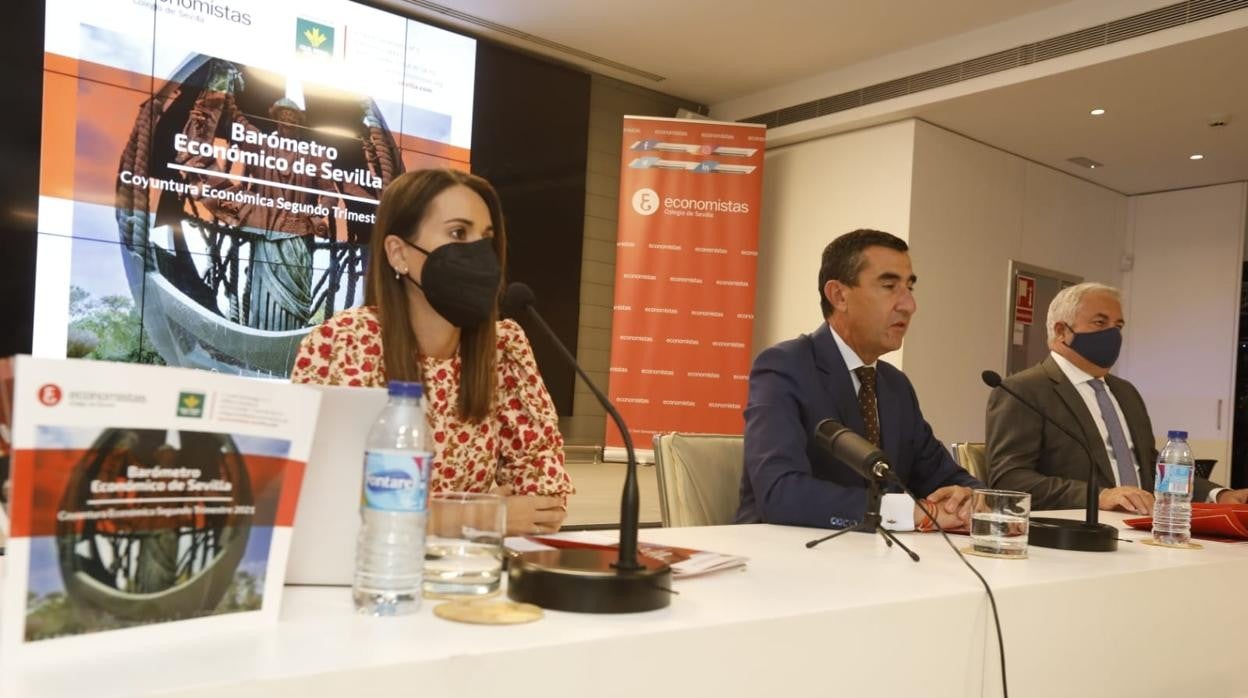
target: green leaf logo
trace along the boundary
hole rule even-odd
[[[177,409],[177,415],[181,417],[202,418],[206,399],[205,393],[180,392]]]
[[[313,48],[319,48],[329,38],[324,34],[322,33],[318,27],[313,27],[302,34]]]

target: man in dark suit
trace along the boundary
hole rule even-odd
[[[987,411],[987,453],[992,487],[1032,493],[1032,509],[1065,509],[1085,507],[1087,493],[1088,451],[1097,464],[1099,508],[1143,514],[1152,513],[1155,468],[1157,460],[1153,428],[1141,396],[1131,383],[1108,373],[1119,355],[1124,321],[1119,290],[1102,284],[1084,283],[1061,290],[1050,305],[1046,322],[1051,354],[1040,363],[1005,379],[1004,383],[1074,433],[1085,437],[1081,444],[1055,428],[999,388],[990,393]],[[1248,490],[1226,490],[1202,478],[1194,479],[1193,501],[1244,503]]]
[[[848,466],[829,457],[812,438],[817,423],[831,417],[884,449],[896,474],[920,497],[927,498],[942,527],[969,523],[970,487],[982,485],[954,462],[923,417],[912,385],[901,371],[878,359],[883,353],[899,349],[916,306],[913,290],[915,280],[906,243],[890,233],[860,229],[837,238],[824,249],[819,277],[820,300],[825,320],[815,331],[769,348],[756,357],[750,376],[744,443],[745,459],[737,523],[761,522],[801,526],[842,528],[861,522],[865,514],[867,481]],[[908,495],[891,492],[883,497],[881,512],[887,528],[905,531],[928,522]]]

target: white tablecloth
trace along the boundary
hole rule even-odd
[[[643,530],[644,540],[749,556],[749,567],[675,582],[679,594],[668,609],[636,615],[596,616],[549,612],[540,623],[508,627],[459,625],[434,618],[429,601],[416,616],[395,619],[355,617],[346,588],[287,588],[280,624],[254,631],[207,634],[170,630],[151,643],[113,642],[99,649],[0,659],[0,692],[5,696],[349,696],[370,695],[514,696],[630,696],[642,691],[655,695],[772,697],[814,695],[1000,696],[998,657],[986,595],[977,581],[936,534],[905,534],[903,539],[923,556],[917,564],[876,537],[854,532],[810,551],[802,545],[821,531],[758,525]],[[1031,548],[1027,561],[971,558],[996,591],[1005,637],[1011,692],[1013,696],[1227,696],[1248,694],[1243,628],[1248,627],[1248,544],[1207,543],[1201,551],[1166,550],[1136,542],[1107,555]],[[1128,530],[1124,539],[1147,537]]]

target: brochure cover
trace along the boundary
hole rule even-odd
[[[638,542],[638,554],[656,559],[672,567],[673,577],[679,579],[697,576],[718,571],[744,567],[749,559],[741,556],[652,543]],[[547,536],[530,536],[507,538],[505,546],[515,552],[523,552],[561,548],[589,548],[614,550],[618,548],[618,533],[588,531],[566,533]]]
[[[246,625],[276,620],[297,498],[321,395],[306,387],[177,368],[18,357],[15,370],[11,514],[4,589],[0,647],[6,654],[16,647],[115,631],[140,632],[155,625],[176,622]]]

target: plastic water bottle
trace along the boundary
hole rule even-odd
[[[420,383],[392,381],[388,385],[389,401],[369,433],[364,456],[364,475],[361,500],[361,524],[357,545],[353,592],[354,604],[358,613],[379,616],[398,615],[415,612],[420,607],[426,524],[429,476],[433,458],[429,430],[421,400],[423,391]]]
[[[1187,441],[1187,431],[1169,431],[1167,443],[1159,455],[1155,478],[1155,502],[1153,516],[1153,537],[1156,542],[1168,545],[1186,545],[1190,539],[1191,503],[1195,467],[1192,453]]]

